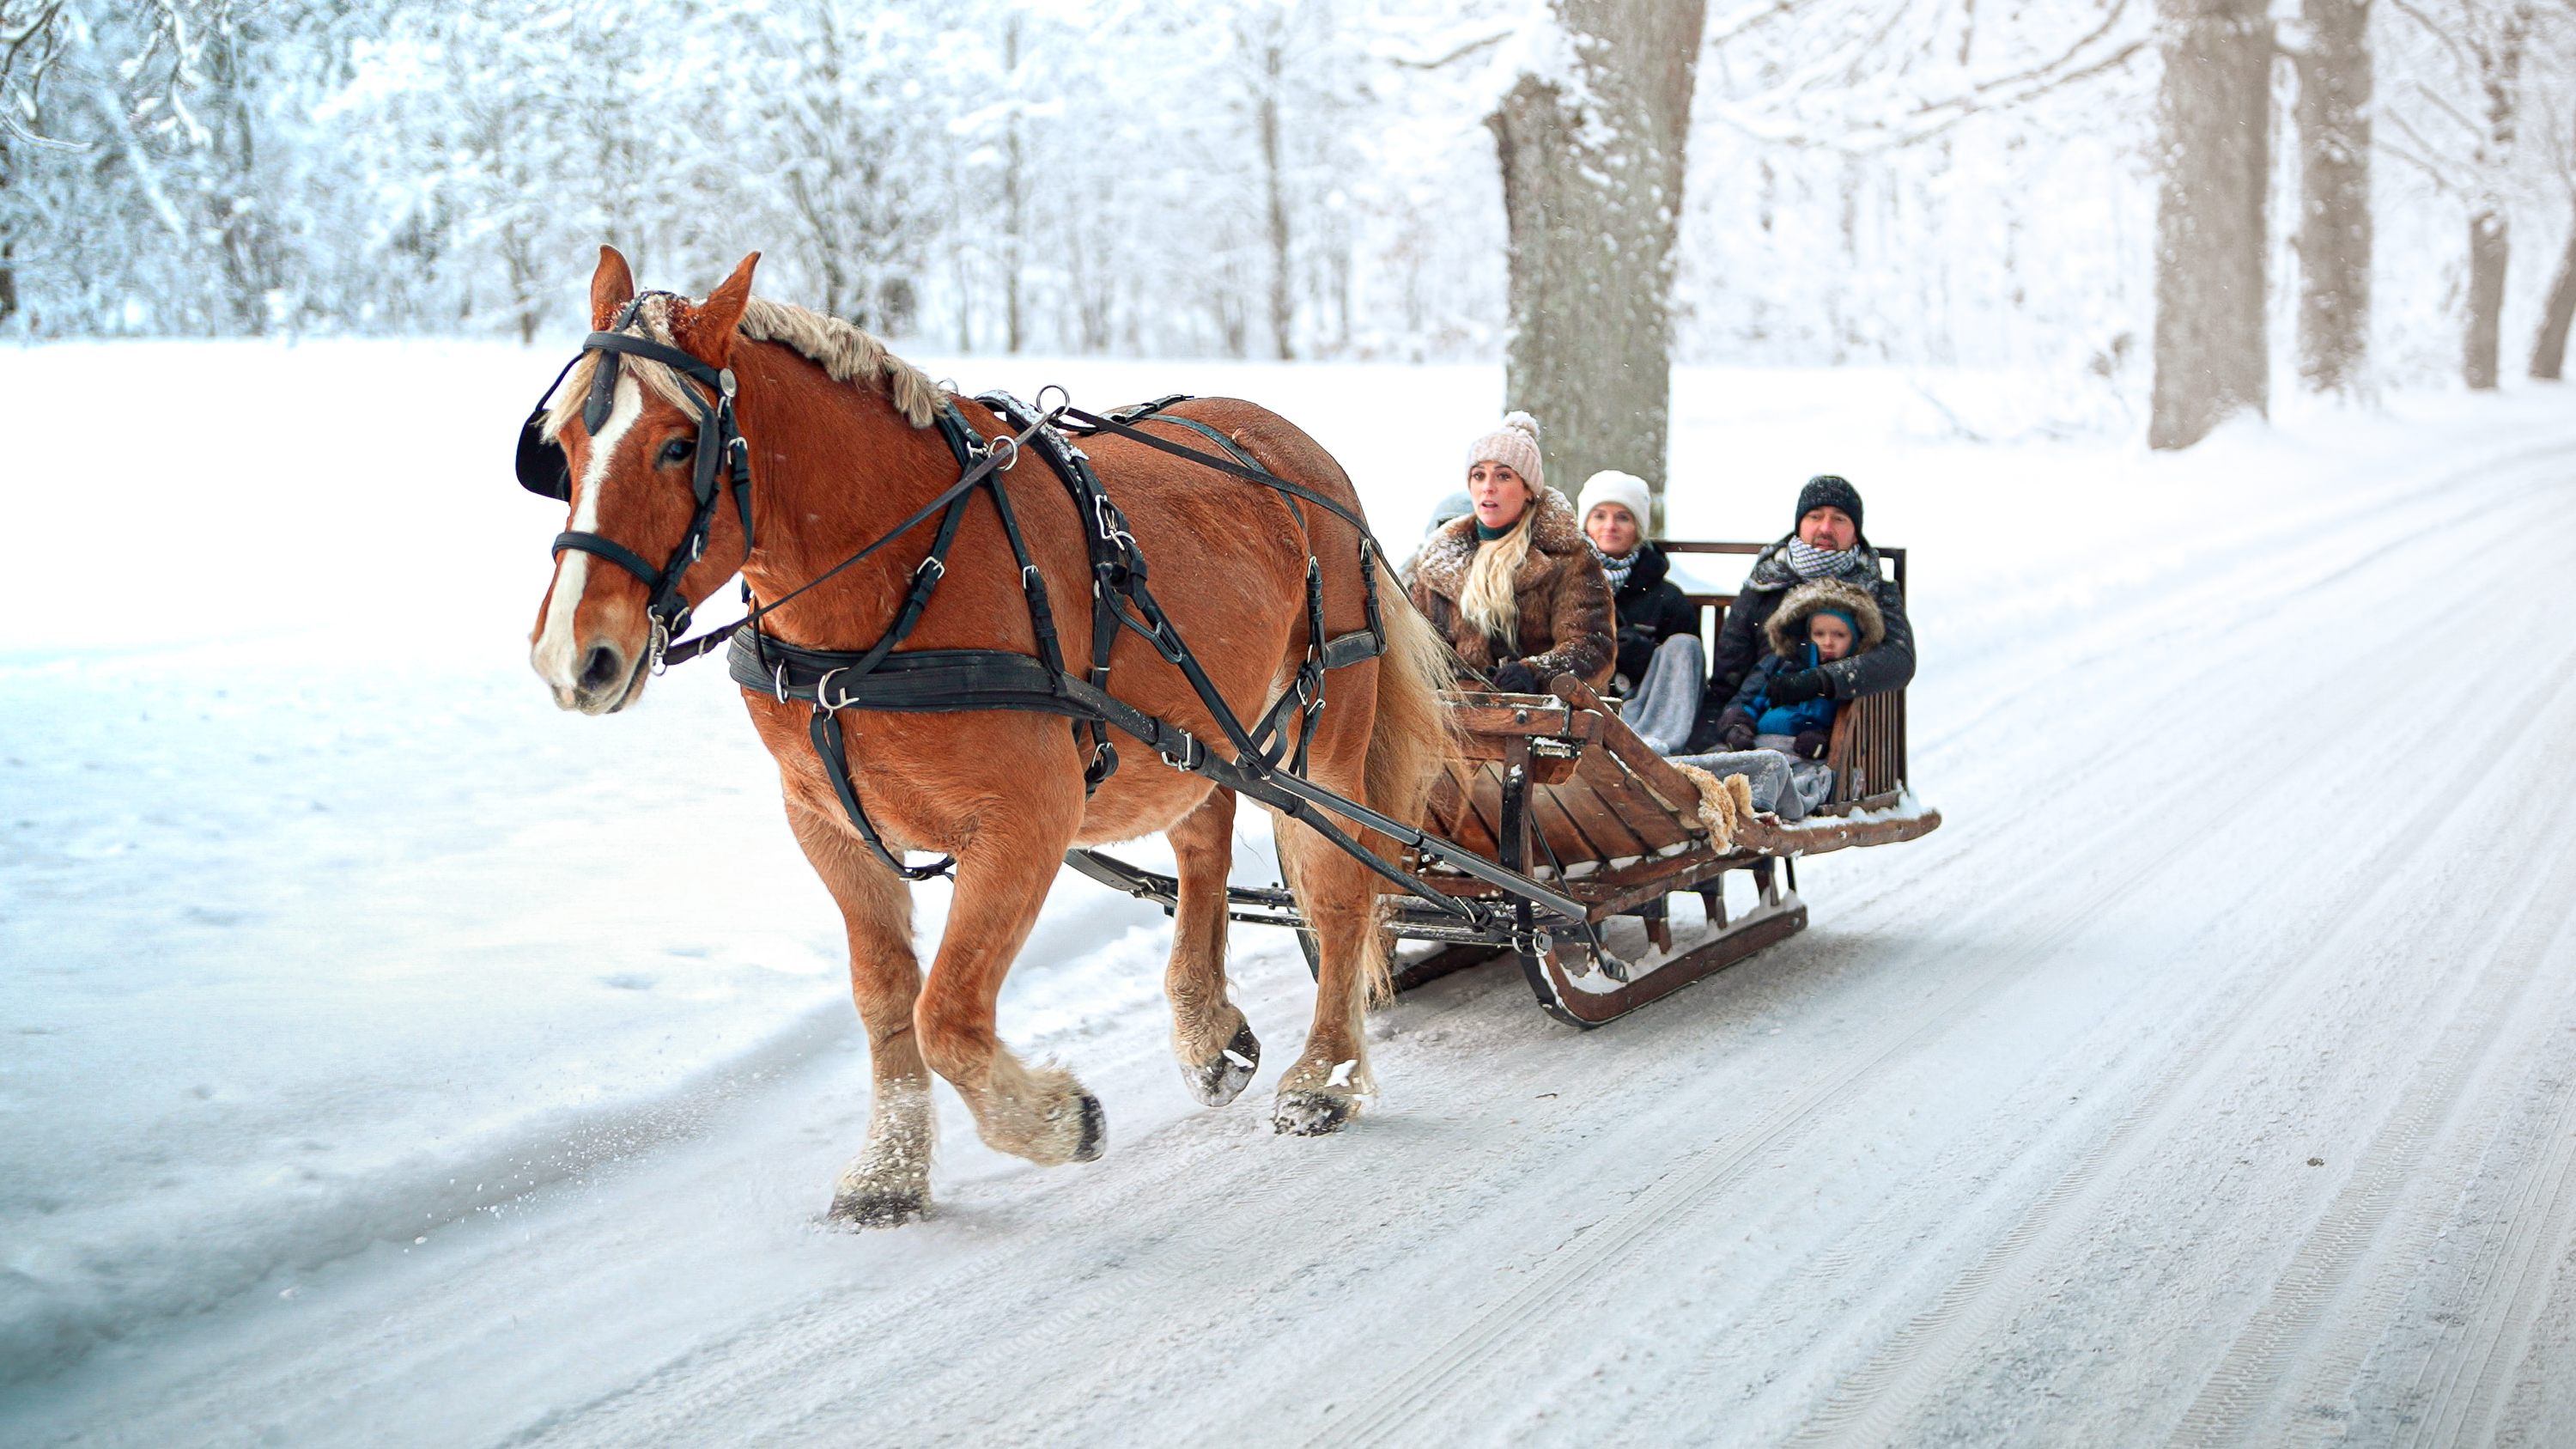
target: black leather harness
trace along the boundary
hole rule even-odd
[[[674,645],[689,612],[678,596],[678,577],[704,552],[723,461],[741,511],[747,545],[751,535],[749,451],[735,426],[733,375],[657,342],[615,330],[590,334],[584,349],[606,351],[585,415],[594,430],[606,420],[620,353],[667,364],[716,393],[701,404],[693,523],[667,565],[657,572],[630,549],[594,534],[567,532],[554,545],[589,552],[628,568],[654,592],[655,666],[690,658],[729,638],[728,673],[742,688],[812,705],[811,742],[853,828],[881,862],[911,881],[954,872],[954,858],[911,867],[883,840],[854,790],[838,711],[945,713],[1010,710],[1063,715],[1089,749],[1085,791],[1095,791],[1119,766],[1112,729],[1137,739],[1173,768],[1193,772],[1299,820],[1392,884],[1478,929],[1497,924],[1493,905],[1441,893],[1371,852],[1321,813],[1330,811],[1496,887],[1581,919],[1582,906],[1456,846],[1303,778],[1330,671],[1384,655],[1386,636],[1376,585],[1382,548],[1359,515],[1343,503],[1271,473],[1224,435],[1196,420],[1160,414],[1185,394],[1098,416],[1062,404],[1044,412],[1000,391],[976,399],[1016,431],[987,442],[945,398],[934,421],[961,469],[958,481],[857,554],[726,628]],[[1302,499],[1343,518],[1359,533],[1367,623],[1363,630],[1325,639],[1321,570],[1310,543],[1305,583],[1310,645],[1293,682],[1250,729],[1232,711],[1149,589],[1147,559],[1074,438],[1100,433],[1118,436],[1277,491],[1303,530]],[[978,488],[989,495],[1012,551],[1032,619],[1038,654],[992,649],[900,650],[938,589],[964,512]],[[935,538],[887,632],[864,651],[822,650],[786,643],[761,630],[762,617],[931,518],[940,515]],[[1026,449],[1043,459],[1065,488],[1082,527],[1092,573],[1091,663],[1081,676],[1068,671],[1046,585],[1030,554],[1003,477]],[[1185,729],[1132,707],[1109,692],[1111,649],[1121,628],[1134,631],[1183,674],[1234,752],[1228,759]],[[533,492],[568,499],[571,484],[559,449],[540,433],[543,398],[521,437],[520,478]],[[1142,430],[1144,423],[1177,425],[1211,440],[1226,456],[1215,456]]]

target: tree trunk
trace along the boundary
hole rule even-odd
[[[2571,221],[2570,237],[2557,270],[2544,308],[2543,321],[2535,342],[2529,372],[2532,379],[2561,380],[2571,321],[2576,319],[2576,221]]]
[[[2470,390],[2492,390],[2498,385],[2500,324],[2509,256],[2509,218],[2503,198],[2504,178],[2513,158],[2518,128],[2519,74],[2532,17],[2529,0],[2522,0],[2509,9],[2492,45],[2477,45],[2488,128],[2475,156],[2476,191],[2468,223],[2469,307],[2463,339],[2463,378]]]
[[[1534,74],[1523,74],[1487,122],[1497,141],[1508,229],[1511,335],[1506,354],[1507,403],[1540,419],[1550,479],[1570,497],[1593,472],[1613,467],[1645,477],[1653,499],[1650,535],[1663,533],[1669,403],[1672,255],[1684,177],[1684,151],[1706,0],[1662,0],[1650,5],[1611,0],[1550,0],[1580,85],[1575,95]]]
[[[1019,101],[1022,16],[1014,9],[1005,27],[1004,60],[1009,75],[1013,105],[1007,118],[1004,154],[1004,241],[1003,254],[1006,352],[1018,356],[1025,343],[1022,290],[1025,224],[1023,118]]]
[[[1292,333],[1294,311],[1291,270],[1291,231],[1282,178],[1280,99],[1284,41],[1274,33],[1263,49],[1263,86],[1258,105],[1259,141],[1266,189],[1267,233],[1271,264],[1268,314],[1278,360],[1295,360]]]
[[[2299,373],[2309,392],[2348,394],[2361,384],[2369,328],[2373,231],[2370,207],[2370,105],[2374,87],[2373,60],[2368,41],[2369,0],[2304,0],[2302,16],[2311,43],[2295,60],[2299,81],[2297,116],[2301,148],[2301,216],[2295,245],[2300,264]]]
[[[2470,390],[2492,390],[2498,386],[2500,318],[2509,256],[2508,222],[2499,210],[2483,209],[2469,221],[2469,315],[2464,339],[2463,376]]]
[[[2163,166],[2157,213],[2155,357],[2149,444],[2158,449],[2186,448],[2241,409],[2264,413],[2268,403],[2268,350],[2265,313],[2271,28],[2263,0],[2162,0],[2164,70],[2158,97],[2158,141]]]

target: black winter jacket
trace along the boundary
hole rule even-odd
[[[1785,537],[1758,555],[1720,630],[1698,720],[1686,749],[1697,753],[1715,747],[1718,718],[1756,664],[1772,651],[1762,628],[1798,581],[1781,557],[1789,540]],[[1904,688],[1916,670],[1914,641],[1897,586],[1881,576],[1878,556],[1864,543],[1861,548],[1873,595],[1883,615],[1885,637],[1876,647],[1824,666],[1831,698],[1842,701]]]
[[[1617,647],[1616,673],[1632,687],[1641,680],[1657,646],[1675,635],[1698,632],[1698,610],[1668,578],[1669,564],[1664,552],[1650,541],[1644,544],[1623,585],[1614,592]]]

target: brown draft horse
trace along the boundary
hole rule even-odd
[[[1259,1046],[1227,991],[1224,957],[1234,795],[1126,740],[1126,763],[1086,800],[1085,758],[1066,719],[1050,714],[841,712],[853,787],[888,845],[955,856],[955,902],[926,981],[914,954],[908,885],[866,848],[840,805],[808,734],[811,705],[744,691],[752,721],[778,763],[791,829],[845,916],[854,999],[871,1041],[875,1096],[865,1146],[837,1184],[830,1215],[868,1225],[898,1224],[926,1212],[933,1125],[927,1070],[953,1083],[991,1146],[1045,1165],[1096,1158],[1106,1137],[1101,1105],[1066,1069],[1027,1066],[997,1039],[995,1000],[1069,849],[1165,831],[1177,858],[1180,900],[1166,982],[1183,1082],[1203,1104],[1226,1104],[1251,1080]],[[693,606],[739,571],[761,603],[781,597],[847,557],[959,479],[956,459],[930,426],[942,390],[853,325],[750,296],[756,252],[702,303],[648,293],[627,329],[736,374],[738,426],[754,462],[749,552],[731,504],[717,509],[707,552],[680,580]],[[1104,434],[1084,447],[1151,563],[1155,592],[1239,719],[1254,720],[1288,687],[1308,647],[1306,568],[1321,560],[1328,637],[1367,627],[1358,531],[1323,509],[1292,510],[1277,493]],[[560,384],[544,425],[570,464],[572,525],[660,561],[689,527],[696,387],[669,367],[628,356],[597,431],[581,416],[598,352]],[[1335,1131],[1373,1091],[1360,1016],[1387,978],[1375,876],[1304,826],[1273,816],[1283,870],[1314,932],[1321,966],[1305,1051],[1281,1079],[1272,1115],[1278,1131],[1304,1135]],[[1435,694],[1447,678],[1438,639],[1381,572],[1387,655],[1333,671],[1306,777],[1407,823],[1453,748]],[[644,584],[573,550],[561,554],[532,637],[532,663],[564,709],[609,714],[638,700],[652,663]],[[968,506],[946,576],[905,648],[1037,650],[1030,613],[996,509],[982,496]],[[775,638],[817,649],[864,650],[886,632],[934,530],[928,523],[766,619]],[[1060,616],[1068,671],[1089,665],[1089,569],[1082,524],[1059,482],[1037,465],[1010,474],[1013,505]],[[1357,509],[1353,486],[1332,456],[1292,424],[1246,401],[1196,400],[1174,410],[1219,429],[1275,474]],[[1125,630],[1112,648],[1112,693],[1209,741],[1224,738],[1180,671]],[[595,328],[608,329],[636,295],[624,257],[603,247],[590,298]],[[989,439],[1012,431],[985,407],[956,399],[970,426]]]

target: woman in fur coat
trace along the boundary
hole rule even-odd
[[[1474,511],[1437,529],[1412,566],[1411,599],[1468,664],[1502,692],[1540,692],[1557,673],[1571,673],[1597,687],[1610,678],[1615,652],[1609,585],[1563,494],[1545,486],[1534,419],[1517,411],[1468,449],[1468,484]]]

